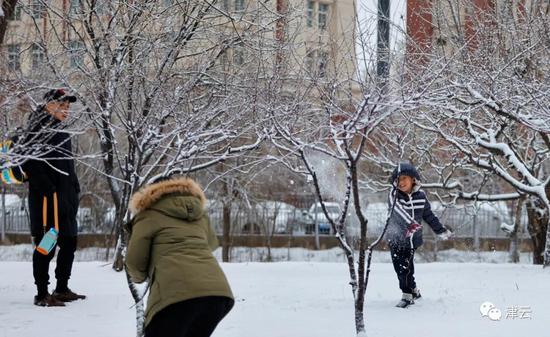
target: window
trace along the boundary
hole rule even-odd
[[[307,27],[313,27],[314,6],[314,2],[312,0],[308,0],[307,3]]]
[[[44,49],[40,46],[34,43],[31,49],[32,68],[33,70],[37,70],[43,67],[45,62],[45,58]]]
[[[329,5],[327,4],[320,3],[318,9],[318,28],[324,30],[326,29],[327,25],[328,17]]]
[[[106,4],[105,0],[97,0],[93,1],[87,0],[69,0],[69,12],[70,16],[74,16],[85,13],[92,12],[98,15],[104,15],[106,11]]]
[[[84,65],[83,58],[84,60],[85,51],[85,47],[82,41],[70,41],[68,45],[69,51],[70,67],[73,68],[81,67]]]
[[[13,10],[11,17],[10,15],[9,20],[16,21],[22,20],[21,19],[21,12],[22,14],[21,6],[18,4],[17,4],[14,11]]]
[[[81,0],[70,0],[69,7],[69,13],[73,15],[77,14],[81,14],[83,11],[82,4]]]
[[[307,73],[311,76],[316,76],[320,78],[326,77],[327,66],[328,62],[328,52],[324,51],[307,50],[305,58],[305,68]]]
[[[20,45],[16,44],[12,44],[14,45],[8,45],[8,69],[12,71],[19,71],[20,69]]]
[[[220,0],[222,1],[217,2],[221,4],[221,9],[222,9],[227,12],[241,12],[245,11],[246,7],[246,5],[245,0]]]
[[[222,2],[222,6],[223,10],[228,11],[230,10],[230,0],[223,0]]]
[[[94,10],[97,15],[103,15],[105,14],[107,9],[108,9],[107,4],[108,2],[105,0],[96,0],[95,4],[93,7],[89,7]]]
[[[306,9],[307,27],[315,27],[315,26],[321,30],[327,29],[328,23],[329,18],[330,4],[319,2],[319,0],[308,0]],[[315,16],[318,19],[315,22]]]
[[[323,51],[319,52],[318,53],[318,60],[317,58],[318,64],[318,77],[322,78],[326,76],[326,71],[328,59],[328,53]]]
[[[310,50],[306,52],[305,63],[306,71],[311,74],[313,74],[315,70],[314,71],[313,66],[314,68],[315,52]]]
[[[237,11],[244,11],[245,9],[245,0],[235,0],[234,5],[234,10]]]
[[[236,65],[243,65],[245,61],[244,51],[242,47],[240,47],[235,49],[234,48],[233,57],[233,63]]]
[[[45,1],[47,0],[32,0],[31,6],[31,14],[33,18],[38,19],[45,17],[46,13],[46,6]]]
[[[229,68],[229,60],[227,50],[221,54],[219,58],[219,64],[221,65],[221,69],[225,71],[227,71]]]

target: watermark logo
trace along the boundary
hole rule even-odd
[[[531,315],[532,311],[530,307],[528,306],[512,306],[507,308],[506,315],[505,317],[508,319],[532,319]]]
[[[480,309],[480,310],[482,317],[487,317],[493,321],[497,321],[501,319],[502,315],[502,313],[493,303],[489,302],[485,302],[481,304]]]
[[[513,306],[507,307],[506,312],[504,316],[505,319],[532,319],[531,315],[533,310],[528,306],[517,306]],[[500,321],[503,315],[501,310],[494,305],[493,303],[489,302],[483,302],[480,306],[480,312],[483,317],[487,317],[493,321]]]

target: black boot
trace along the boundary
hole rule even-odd
[[[71,302],[80,299],[85,299],[86,297],[87,296],[75,293],[68,288],[65,289],[67,290],[61,291],[56,290],[52,295],[54,297],[58,300],[64,302]]]
[[[48,293],[44,295],[36,295],[34,298],[34,305],[45,307],[62,307],[66,305],[64,303]]]

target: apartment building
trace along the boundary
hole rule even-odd
[[[496,30],[498,21],[502,22],[503,16],[507,16],[518,23],[526,22],[529,17],[544,16],[548,18],[550,14],[550,0],[448,0],[442,1],[420,0],[407,0],[407,22],[406,31],[410,38],[407,44],[407,53],[423,53],[428,51],[433,47],[444,49],[448,53],[455,51],[452,46],[463,44],[471,51],[483,44],[492,31]]]
[[[270,62],[286,64],[286,70],[292,73],[303,72],[318,78],[329,76],[352,77],[356,67],[354,47],[355,27],[354,0],[272,0],[267,2],[255,0],[219,0],[208,12],[209,18],[217,17],[210,25],[210,35],[206,37],[195,35],[193,43],[189,43],[189,48],[206,49],[216,35],[246,33],[250,42],[254,35],[269,40],[279,51],[272,56]],[[100,33],[106,35],[101,27],[116,27],[107,24],[121,8],[116,8],[116,2],[100,0],[93,2],[81,0],[20,0],[10,20],[2,49],[3,65],[2,72],[14,77],[39,76],[48,70],[47,63],[52,62],[70,74],[76,74],[84,69],[86,64],[90,62],[90,36],[87,32],[84,17],[95,18]],[[162,34],[170,25],[171,20],[185,20],[190,1],[159,0],[151,12],[154,22],[139,34]],[[242,66],[255,50],[250,43],[241,47],[234,45],[220,60],[232,66]],[[122,29],[123,23],[115,29]],[[256,28],[250,29],[252,22]]]

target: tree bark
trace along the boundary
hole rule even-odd
[[[222,240],[221,244],[222,250],[222,262],[230,262],[231,258],[231,247],[232,243],[231,232],[231,220],[232,206],[235,196],[234,182],[235,182],[232,178],[228,177],[221,180],[222,202]],[[225,164],[221,163],[223,164],[218,165],[216,170],[220,175],[224,175],[227,171],[226,172]]]
[[[541,214],[540,210],[544,207],[540,201],[536,200],[529,200],[527,204],[527,212],[529,221],[528,226],[528,231],[531,237],[533,246],[533,264],[542,265],[544,262],[544,255],[547,232],[548,220],[548,215],[545,213]]]
[[[124,252],[127,246],[128,240],[127,234],[122,224],[124,223],[123,218],[124,215],[120,215],[117,209],[115,220],[117,235],[117,242],[116,246],[114,259],[112,267],[115,271],[122,271],[124,268]]]
[[[145,325],[144,327],[145,319],[145,312],[144,303],[143,299],[147,291],[149,285],[148,283],[145,290],[142,294],[132,281],[131,282],[130,276],[126,270],[125,272],[130,291],[133,298],[135,302],[136,312],[136,337],[143,337],[145,332]]]
[[[230,262],[230,255],[231,243],[230,239],[231,221],[231,201],[223,203],[223,212],[222,216],[223,220],[223,224],[222,253],[222,262]],[[227,183],[224,183],[226,191],[227,191]]]
[[[518,201],[516,208],[516,211],[514,221],[514,226],[513,230],[510,234],[509,262],[514,263],[520,263],[519,247],[518,232],[521,225],[521,217],[522,213],[523,205],[525,201],[525,197],[521,197]]]

